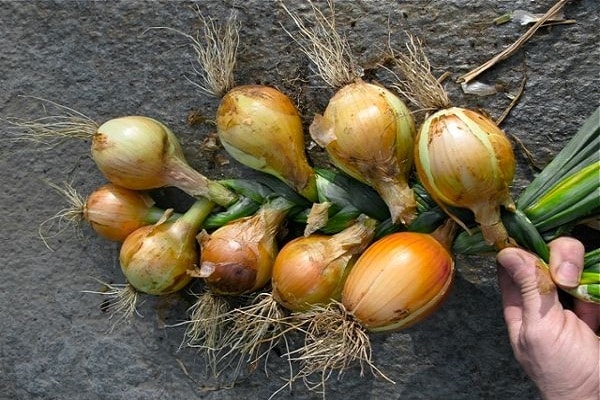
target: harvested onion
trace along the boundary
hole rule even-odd
[[[357,223],[334,235],[315,234],[294,239],[283,246],[276,259],[273,269],[272,286],[273,299],[290,311],[303,311],[316,304],[326,304],[332,300],[339,300],[344,281],[356,258],[368,245],[372,240],[377,222],[363,215]]]
[[[408,176],[412,169],[415,128],[413,117],[401,99],[382,86],[365,82],[361,79],[362,70],[353,59],[348,43],[335,29],[333,3],[328,3],[332,17],[327,17],[311,3],[313,20],[309,26],[283,4],[281,5],[295,23],[300,37],[289,34],[316,66],[321,78],[338,91],[331,99],[323,115],[316,115],[310,127],[310,133],[313,140],[326,149],[332,163],[351,176],[371,186],[377,191],[388,207],[394,223],[410,224],[416,214],[416,201],[413,192],[408,184]]]
[[[240,163],[257,170],[276,176],[311,201],[317,201],[316,179],[314,170],[309,164],[305,153],[304,136],[300,115],[289,98],[281,92],[268,86],[246,85],[236,87],[227,93],[222,99],[216,115],[217,131],[221,142],[229,154]]]
[[[500,219],[500,206],[505,206],[508,210],[515,211],[515,206],[509,192],[515,170],[515,159],[510,142],[500,128],[492,121],[478,113],[467,109],[453,107],[438,111],[426,119],[419,132],[415,152],[415,164],[418,175],[425,188],[440,205],[467,208],[473,212],[486,241],[499,249],[510,245],[511,241]]]
[[[170,129],[159,121],[147,117],[137,116],[128,116],[109,120],[101,125],[92,139],[92,155],[99,169],[109,181],[123,187],[138,190],[158,188],[165,186],[175,186],[193,196],[203,196],[220,205],[229,205],[236,200],[235,194],[216,182],[210,180],[192,168],[186,161],[179,143],[177,139]]]
[[[416,206],[414,194],[408,184],[408,177],[412,169],[415,126],[412,116],[402,101],[390,91],[381,86],[358,80],[345,86],[336,93],[330,101],[323,115],[316,115],[310,127],[310,134],[317,143],[326,149],[330,159],[337,167],[356,179],[373,187],[387,204],[394,222],[408,224],[415,218]]]
[[[160,220],[165,211],[155,206],[153,201],[148,194],[123,188],[112,184],[106,184],[97,189],[88,196],[82,211],[82,216],[100,236],[110,240],[119,241],[124,241],[129,234],[143,226],[153,224]]]
[[[120,253],[121,268],[129,284],[141,292],[154,295],[161,295],[175,292],[181,289],[191,281],[192,277],[188,272],[193,270],[198,258],[198,251],[195,237],[202,222],[215,206],[207,200],[200,199],[184,214],[174,222],[160,221],[153,225],[142,227],[130,234],[123,243]]]
[[[210,234],[203,230],[197,237],[201,248],[200,257],[200,268],[191,275],[202,278],[215,294],[236,295],[252,292],[263,287],[271,278],[271,273],[277,252],[277,235],[288,211],[291,207],[290,203],[281,197],[262,206],[256,214],[252,216],[238,219],[221,227]]]

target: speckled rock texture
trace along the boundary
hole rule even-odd
[[[95,279],[115,283],[124,283],[118,262],[119,245],[97,237],[85,226],[79,234],[70,228],[48,239],[53,250],[47,248],[38,235],[38,225],[65,207],[65,199],[48,185],[69,182],[84,196],[106,182],[89,155],[90,140],[68,140],[51,147],[14,141],[11,129],[2,121],[0,148],[1,209],[0,252],[5,258],[0,267],[0,399],[144,399],[266,399],[285,383],[287,365],[272,352],[266,374],[261,368],[233,385],[211,379],[196,351],[180,347],[185,328],[169,326],[184,320],[192,298],[184,293],[160,298],[142,296],[138,317],[109,331],[114,322],[103,309],[104,296],[85,292],[103,287]],[[200,26],[194,8],[222,22],[233,9],[242,25],[235,76],[237,84],[258,83],[277,86],[297,102],[307,127],[315,113],[323,111],[332,93],[282,28],[294,29],[292,23],[277,2],[264,0],[138,1],[4,1],[0,2],[0,117],[33,119],[45,116],[44,103],[29,96],[47,99],[72,108],[99,122],[118,116],[136,114],[154,117],[169,125],[180,139],[191,165],[212,178],[247,176],[248,171],[232,160],[227,166],[215,161],[228,155],[221,149],[209,154],[202,150],[202,140],[215,130],[211,124],[188,125],[187,118],[192,111],[211,119],[219,100],[202,94],[190,81],[196,79],[194,54],[186,38],[171,31],[148,28],[171,27],[193,35]],[[554,1],[431,0],[421,1],[337,0],[337,28],[346,36],[360,65],[373,67],[387,48],[388,35],[395,48],[402,48],[406,30],[422,39],[435,74],[451,73],[445,84],[454,104],[482,109],[497,118],[527,77],[522,97],[501,126],[532,152],[536,162],[542,167],[557,153],[599,103],[598,61],[600,57],[598,3],[593,0],[574,1],[565,6],[565,15],[576,23],[542,28],[521,50],[477,79],[483,82],[501,85],[506,92],[484,97],[463,94],[455,79],[493,56],[518,38],[527,28],[514,23],[494,25],[494,18],[519,8],[543,14]],[[537,399],[539,394],[513,358],[504,325],[493,257],[458,257],[456,283],[446,303],[428,319],[406,331],[372,336],[375,362],[395,384],[352,368],[328,384],[327,399],[428,399]],[[518,144],[514,144],[519,165],[513,189],[515,196],[534,177],[534,171]],[[309,399],[322,397],[298,383],[276,395],[280,399]],[[366,78],[390,84],[392,79],[385,71],[368,69]],[[310,12],[305,1],[288,1],[301,15]],[[324,153],[311,149],[313,163],[324,165]],[[181,192],[165,190],[160,194],[190,202]]]

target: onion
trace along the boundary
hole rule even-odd
[[[383,87],[358,80],[339,89],[330,101],[323,115],[316,115],[310,127],[310,134],[317,143],[326,149],[331,161],[339,168],[354,178],[371,186],[377,191],[389,208],[393,222],[408,224],[414,219],[416,208],[414,195],[408,184],[408,178],[413,165],[413,154],[415,127],[413,119],[408,109],[397,96]]]
[[[221,227],[210,234],[203,230],[197,237],[201,248],[200,268],[192,274],[203,279],[216,294],[238,295],[255,291],[263,287],[271,278],[271,273],[278,248],[276,238],[287,213],[292,205],[281,197],[271,202],[266,204],[253,216],[238,219]]]
[[[195,237],[203,220],[213,208],[214,204],[206,200],[197,200],[191,208],[181,217],[174,222],[160,221],[154,225],[146,226],[138,229],[128,236],[121,246],[120,259],[121,268],[129,284],[141,292],[154,295],[161,295],[175,292],[181,289],[191,281],[192,277],[188,272],[193,270],[198,258],[198,251]]]
[[[291,100],[281,92],[268,86],[246,85],[236,87],[229,91],[222,99],[216,115],[217,131],[221,142],[229,154],[239,162],[251,168],[276,176],[311,201],[317,201],[316,179],[314,170],[309,164],[305,153],[304,136],[301,118]]]
[[[415,162],[418,175],[425,188],[440,205],[467,208],[471,210],[480,226],[486,241],[499,249],[508,246],[511,242],[500,218],[500,206],[505,206],[508,210],[515,211],[515,206],[510,194],[510,188],[515,172],[515,159],[510,142],[500,128],[490,120],[478,113],[467,109],[454,107],[438,111],[426,119],[419,132],[415,152]]]
[[[309,236],[296,238],[282,247],[275,261],[272,280],[273,287],[272,292],[274,300],[290,311],[303,311],[316,304],[328,304],[332,299],[339,300],[345,278],[356,259],[356,255],[363,251],[372,240],[377,222],[363,215],[357,223],[334,235],[313,234]]]
[[[106,184],[97,189],[88,196],[82,211],[83,217],[100,236],[110,240],[123,242],[130,233],[143,226],[155,223],[160,220],[165,211],[154,206],[154,202],[148,194],[123,188],[112,184]]]
[[[105,177],[113,183],[126,188],[137,190],[142,190],[158,188],[165,186],[175,186],[193,196],[204,196],[221,205],[228,205],[236,201],[236,195],[218,183],[210,180],[192,168],[186,161],[179,143],[177,139],[170,129],[159,121],[147,117],[137,116],[128,116],[109,120],[100,126],[92,138],[92,155],[98,167]]]

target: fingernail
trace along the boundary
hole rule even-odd
[[[514,251],[511,249],[506,249],[501,251],[497,255],[497,260],[507,271],[511,277],[513,276],[515,271],[521,266],[525,263],[523,259],[518,252]]]
[[[580,272],[578,267],[574,264],[570,262],[563,262],[558,265],[556,273],[556,277],[559,283],[564,286],[569,287],[574,287],[578,285],[580,276],[579,275]]]

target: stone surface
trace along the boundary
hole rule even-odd
[[[168,326],[185,319],[190,300],[186,295],[161,298],[143,297],[139,317],[108,332],[113,323],[102,309],[103,296],[81,292],[102,288],[94,279],[123,284],[118,262],[118,245],[98,238],[85,226],[80,235],[69,229],[49,239],[52,251],[39,239],[38,226],[65,206],[64,198],[47,185],[69,182],[84,195],[105,182],[89,155],[89,141],[70,140],[51,147],[13,141],[6,123],[2,124],[0,163],[1,178],[0,253],[5,257],[0,284],[0,399],[266,399],[285,382],[285,364],[272,355],[268,377],[260,370],[229,388],[206,377],[202,360],[190,349],[179,349],[184,328]],[[277,86],[298,102],[306,124],[325,107],[332,92],[313,72],[309,63],[281,27],[293,27],[275,1],[133,1],[105,2],[83,1],[0,1],[0,116],[33,119],[44,116],[43,103],[26,95],[51,100],[74,109],[99,122],[121,115],[142,114],[162,120],[176,131],[191,165],[213,178],[243,176],[248,172],[234,162],[220,167],[212,155],[201,152],[201,141],[214,130],[210,124],[188,125],[185,118],[194,110],[211,119],[219,102],[200,93],[188,80],[194,80],[194,56],[186,38],[166,30],[147,30],[152,27],[171,27],[193,35],[199,26],[193,7],[221,21],[234,9],[242,24],[236,76],[237,83],[262,83]],[[435,315],[415,327],[397,333],[373,336],[376,363],[396,385],[352,369],[328,385],[329,399],[531,399],[538,395],[512,356],[503,322],[493,257],[459,258],[456,284],[450,298]],[[448,71],[452,77],[444,83],[455,104],[484,109],[496,118],[511,101],[504,94],[482,97],[463,95],[454,79],[511,44],[527,28],[511,23],[495,26],[492,19],[517,8],[543,13],[554,2],[470,0],[406,2],[345,0],[336,2],[339,29],[345,33],[360,64],[373,65],[387,46],[387,29],[393,44],[400,49],[407,30],[423,39],[436,76]],[[540,166],[548,162],[599,103],[598,66],[598,12],[594,0],[582,0],[568,4],[564,13],[577,23],[543,28],[514,56],[482,75],[480,81],[503,85],[509,93],[516,93],[525,75],[527,80],[522,98],[501,126],[531,150]],[[517,146],[519,165],[514,194],[530,181],[534,172]],[[277,395],[282,399],[319,398],[299,384]],[[379,70],[367,76],[389,85],[390,77]],[[315,149],[310,153],[317,164],[326,158]],[[309,7],[302,5],[296,9],[305,14]]]

